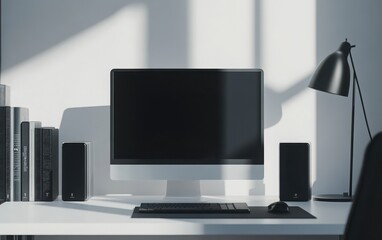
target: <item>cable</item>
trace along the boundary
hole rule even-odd
[[[369,124],[368,121],[364,104],[362,94],[359,83],[358,79],[354,65],[354,63],[351,52],[350,50],[350,56],[353,69],[353,78],[356,83],[360,97],[363,113],[367,128],[370,139],[371,141],[372,139],[372,137]]]

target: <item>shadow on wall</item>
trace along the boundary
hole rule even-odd
[[[65,110],[60,127],[60,137],[59,142],[61,147],[63,142],[92,142],[94,172],[93,176],[94,190],[94,195],[114,194],[121,193],[139,195],[145,195],[150,194],[159,195],[163,195],[165,191],[165,181],[112,181],[110,178],[110,106],[97,106],[95,107],[71,108]],[[59,168],[61,169],[61,154],[60,152]]]
[[[336,1],[316,1],[317,21],[317,63],[321,62],[325,57],[337,49],[342,41],[348,38],[349,42],[357,46],[352,52],[360,83],[371,129],[373,135],[382,129],[382,117],[380,105],[382,101],[381,88],[381,81],[376,81],[382,74],[381,56],[382,50],[379,46],[382,40],[380,9],[382,9],[382,2],[375,0],[360,1],[354,0],[340,0]],[[348,190],[351,131],[351,90],[348,98],[317,92],[317,180],[313,189],[315,194],[342,193]],[[363,117],[358,92],[356,95],[354,158],[354,164],[353,187],[356,187],[364,152],[369,140]]]
[[[188,1],[166,0],[157,1],[143,0],[84,0],[80,1],[74,0],[61,1],[57,0],[20,0],[18,1],[3,1],[3,7],[2,18],[8,23],[3,26],[3,48],[2,55],[4,59],[2,69],[7,70],[48,50],[93,26],[111,16],[123,8],[133,4],[143,4],[147,11],[148,20],[147,37],[147,67],[163,67],[167,66],[178,67],[186,67],[188,63],[189,36],[188,29]]]
[[[269,128],[275,125],[281,121],[283,113],[282,108],[282,104],[307,89],[310,79],[311,75],[307,75],[309,76],[304,77],[291,86],[286,90],[282,92],[277,92],[268,87],[264,86],[264,100],[265,104],[264,111],[264,129]]]
[[[271,88],[266,86],[266,81],[265,79],[264,90],[264,129],[269,128],[275,125],[282,120],[282,104],[305,90],[308,86],[311,75],[308,75],[296,81],[294,85],[290,86],[286,91],[280,92],[275,91]],[[264,58],[262,37],[263,33],[263,20],[264,16],[263,11],[263,0],[255,0],[254,11],[255,16],[254,33],[255,45],[254,50],[254,54],[256,63],[256,67],[262,68]],[[265,73],[264,79],[268,78],[267,77],[267,73]],[[281,78],[280,82],[284,80]]]

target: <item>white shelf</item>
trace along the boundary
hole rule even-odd
[[[0,205],[0,235],[342,235],[351,203],[333,203],[312,201],[306,202],[289,202],[289,206],[299,206],[317,217],[317,219],[131,219],[133,208],[143,202],[159,202],[164,200],[160,197],[144,196],[118,196],[96,196],[85,202],[64,202],[60,200],[52,202],[7,202]],[[275,197],[254,196],[250,197],[214,197],[203,197],[203,201],[218,202],[228,202],[241,201],[246,202],[251,206],[265,206],[279,199]],[[185,198],[180,201],[195,201],[195,199]]]

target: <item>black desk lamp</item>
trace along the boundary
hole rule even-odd
[[[350,84],[350,68],[347,59],[349,54],[350,56],[353,72],[352,101],[351,131],[350,165],[349,193],[320,195],[314,197],[314,200],[323,201],[346,202],[352,201],[353,196],[352,193],[353,158],[354,130],[354,121],[355,99],[355,89],[357,86],[359,94],[370,139],[372,139],[369,126],[367,119],[362,96],[351,52],[351,48],[356,47],[350,44],[347,40],[342,43],[337,51],[331,54],[319,64],[313,76],[309,85],[312,89],[343,96],[348,96]]]

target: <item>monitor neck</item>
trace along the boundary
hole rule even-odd
[[[197,180],[192,181],[182,180],[167,180],[166,193],[165,199],[166,198],[173,198],[190,197],[201,198],[201,181]]]

